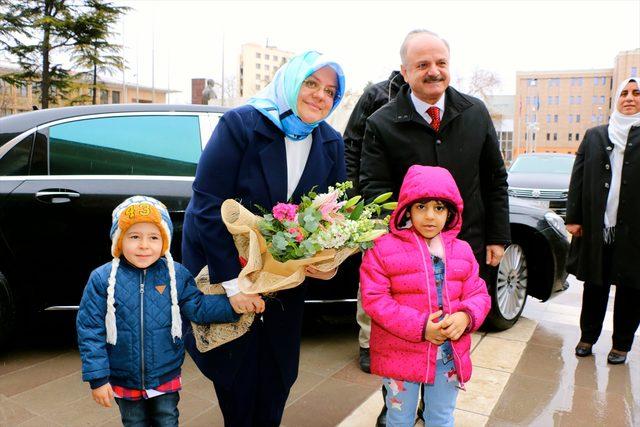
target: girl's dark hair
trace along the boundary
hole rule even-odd
[[[401,228],[405,226],[409,218],[409,214],[413,205],[418,203],[425,204],[431,201],[436,201],[440,202],[445,205],[448,211],[447,218],[444,226],[443,231],[446,231],[454,227],[457,223],[459,219],[458,211],[456,206],[448,200],[441,199],[435,198],[425,198],[412,201],[411,203],[407,204],[402,218],[398,218],[397,223],[397,228]]]

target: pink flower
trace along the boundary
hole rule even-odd
[[[297,220],[297,212],[298,206],[293,204],[279,203],[272,208],[272,213],[275,219],[279,221],[291,221],[293,222]]]
[[[340,209],[347,201],[337,202],[338,194],[337,190],[332,192],[318,195],[312,202],[312,206],[317,207],[321,214],[323,219],[332,223],[337,219],[343,219],[344,217],[340,214],[337,213]]]
[[[293,235],[297,243],[298,242],[299,243],[303,241],[304,239],[304,237],[300,229],[301,228],[290,228],[289,227],[288,232]]]

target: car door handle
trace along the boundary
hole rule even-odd
[[[44,190],[36,193],[36,199],[48,203],[58,204],[61,203],[67,203],[71,201],[71,199],[75,199],[80,197],[79,193],[73,191],[63,190],[58,191],[52,190]]]

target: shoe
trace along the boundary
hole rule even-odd
[[[376,427],[386,427],[387,423],[386,421],[387,411],[386,405],[385,405],[378,416],[376,422]]]
[[[612,349],[609,353],[607,358],[607,362],[610,364],[623,364],[626,362],[627,352],[621,352]]]
[[[585,343],[583,342],[579,342],[575,349],[575,355],[579,357],[584,357],[592,355],[592,344]]]
[[[361,370],[366,373],[370,373],[370,349],[368,348],[364,348],[360,347],[359,354],[359,365]]]

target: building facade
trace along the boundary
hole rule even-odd
[[[513,159],[520,153],[530,152],[575,153],[587,129],[607,123],[611,112],[614,93],[620,81],[630,76],[637,77],[640,69],[640,48],[630,51],[620,52],[615,59],[614,68],[606,69],[559,71],[545,71],[517,72],[516,77],[516,108],[514,120],[515,130],[514,136]]]
[[[295,54],[292,52],[281,50],[271,46],[264,46],[254,43],[242,44],[240,56],[238,79],[239,97],[244,98],[251,97],[267,85],[272,79],[277,70]]]
[[[141,103],[166,103],[169,90],[136,85],[101,81],[96,100],[98,104]],[[40,109],[39,90],[39,83],[28,85],[12,86],[0,79],[0,116],[4,116],[32,110],[34,105]],[[71,91],[65,97],[55,96],[55,102],[50,103],[50,107],[59,107],[73,105],[88,105],[92,103],[92,89],[88,83],[82,81],[78,81],[73,84]],[[0,74],[8,73],[16,70],[6,68],[0,68]]]

